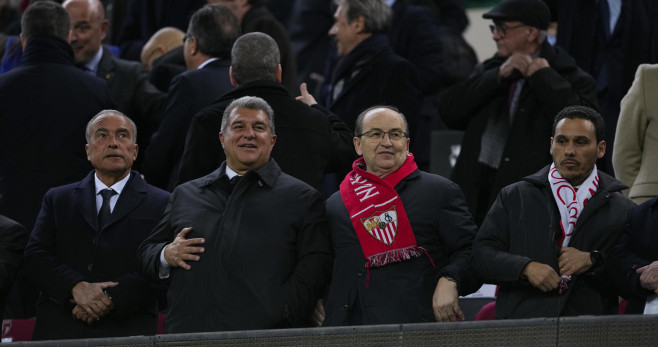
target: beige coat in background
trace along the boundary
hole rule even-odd
[[[633,85],[621,102],[621,109],[617,126],[613,154],[613,164],[616,176],[621,182],[630,187],[628,195],[635,203],[640,204],[658,195],[658,65],[641,64],[638,68]]]

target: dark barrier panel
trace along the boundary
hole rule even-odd
[[[639,315],[620,315],[618,316],[595,316],[560,318],[545,318],[521,320],[482,321],[470,322],[367,326],[356,327],[320,328],[180,334],[122,338],[54,341],[16,343],[11,345],[40,346],[133,346],[137,347],[212,346],[334,346],[338,347],[353,346],[435,346],[439,345],[454,346],[636,346],[658,346],[658,315],[645,316]]]

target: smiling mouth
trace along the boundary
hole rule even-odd
[[[257,146],[253,144],[243,144],[238,146],[241,148],[254,149],[258,148],[257,147]]]

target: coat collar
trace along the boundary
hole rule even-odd
[[[281,173],[281,169],[280,168],[274,159],[270,158],[266,164],[255,170],[251,170],[246,173],[244,177],[249,177],[256,176],[255,179],[270,187],[273,187]],[[224,161],[219,168],[208,175],[200,178],[200,187],[204,188],[218,182],[222,177],[226,176],[226,161]]]
[[[599,170],[598,169],[599,179],[599,188],[597,191],[615,192],[623,190],[629,188],[622,183],[614,178]],[[523,180],[527,181],[536,185],[540,185],[545,186],[549,188],[548,175],[549,170],[551,165],[549,164],[543,168],[539,171],[531,175],[524,177]]]
[[[74,55],[71,46],[64,40],[52,35],[37,35],[28,39],[22,58],[20,65],[36,64],[43,63],[54,63],[74,66]]]
[[[221,96],[218,100],[225,101],[231,101],[237,98],[239,98],[245,95],[252,95],[275,94],[289,97],[290,95],[282,84],[274,81],[262,80],[257,80],[237,85],[239,86]]]
[[[146,196],[147,190],[147,185],[139,173],[131,170],[130,177],[115,206],[109,221],[103,229],[104,230],[116,222],[122,219],[138,206]],[[98,221],[96,206],[96,199],[94,177],[95,171],[92,170],[88,175],[75,186],[73,193],[73,200],[87,222],[93,229],[99,232]]]

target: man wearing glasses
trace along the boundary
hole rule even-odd
[[[335,256],[332,280],[324,307],[319,303],[314,316],[315,323],[327,326],[344,325],[392,324],[420,322],[451,321],[464,317],[458,303],[458,295],[468,294],[478,289],[479,284],[469,272],[467,263],[476,228],[459,187],[445,178],[418,170],[413,156],[409,151],[408,125],[405,117],[394,108],[379,106],[363,111],[356,120],[354,147],[361,158],[354,162],[353,169],[341,183],[340,190],[327,199],[326,206]]]
[[[573,59],[561,48],[551,46],[546,39],[550,16],[549,8],[540,0],[505,0],[482,17],[493,20],[494,24],[490,26],[497,49],[496,55],[477,66],[471,78],[447,90],[440,101],[439,112],[448,127],[465,131],[460,155],[452,174],[452,179],[461,186],[477,223],[481,223],[501,188],[537,171],[551,162],[549,147],[553,116],[566,106],[573,105],[596,106],[596,85],[593,79],[577,67]]]

